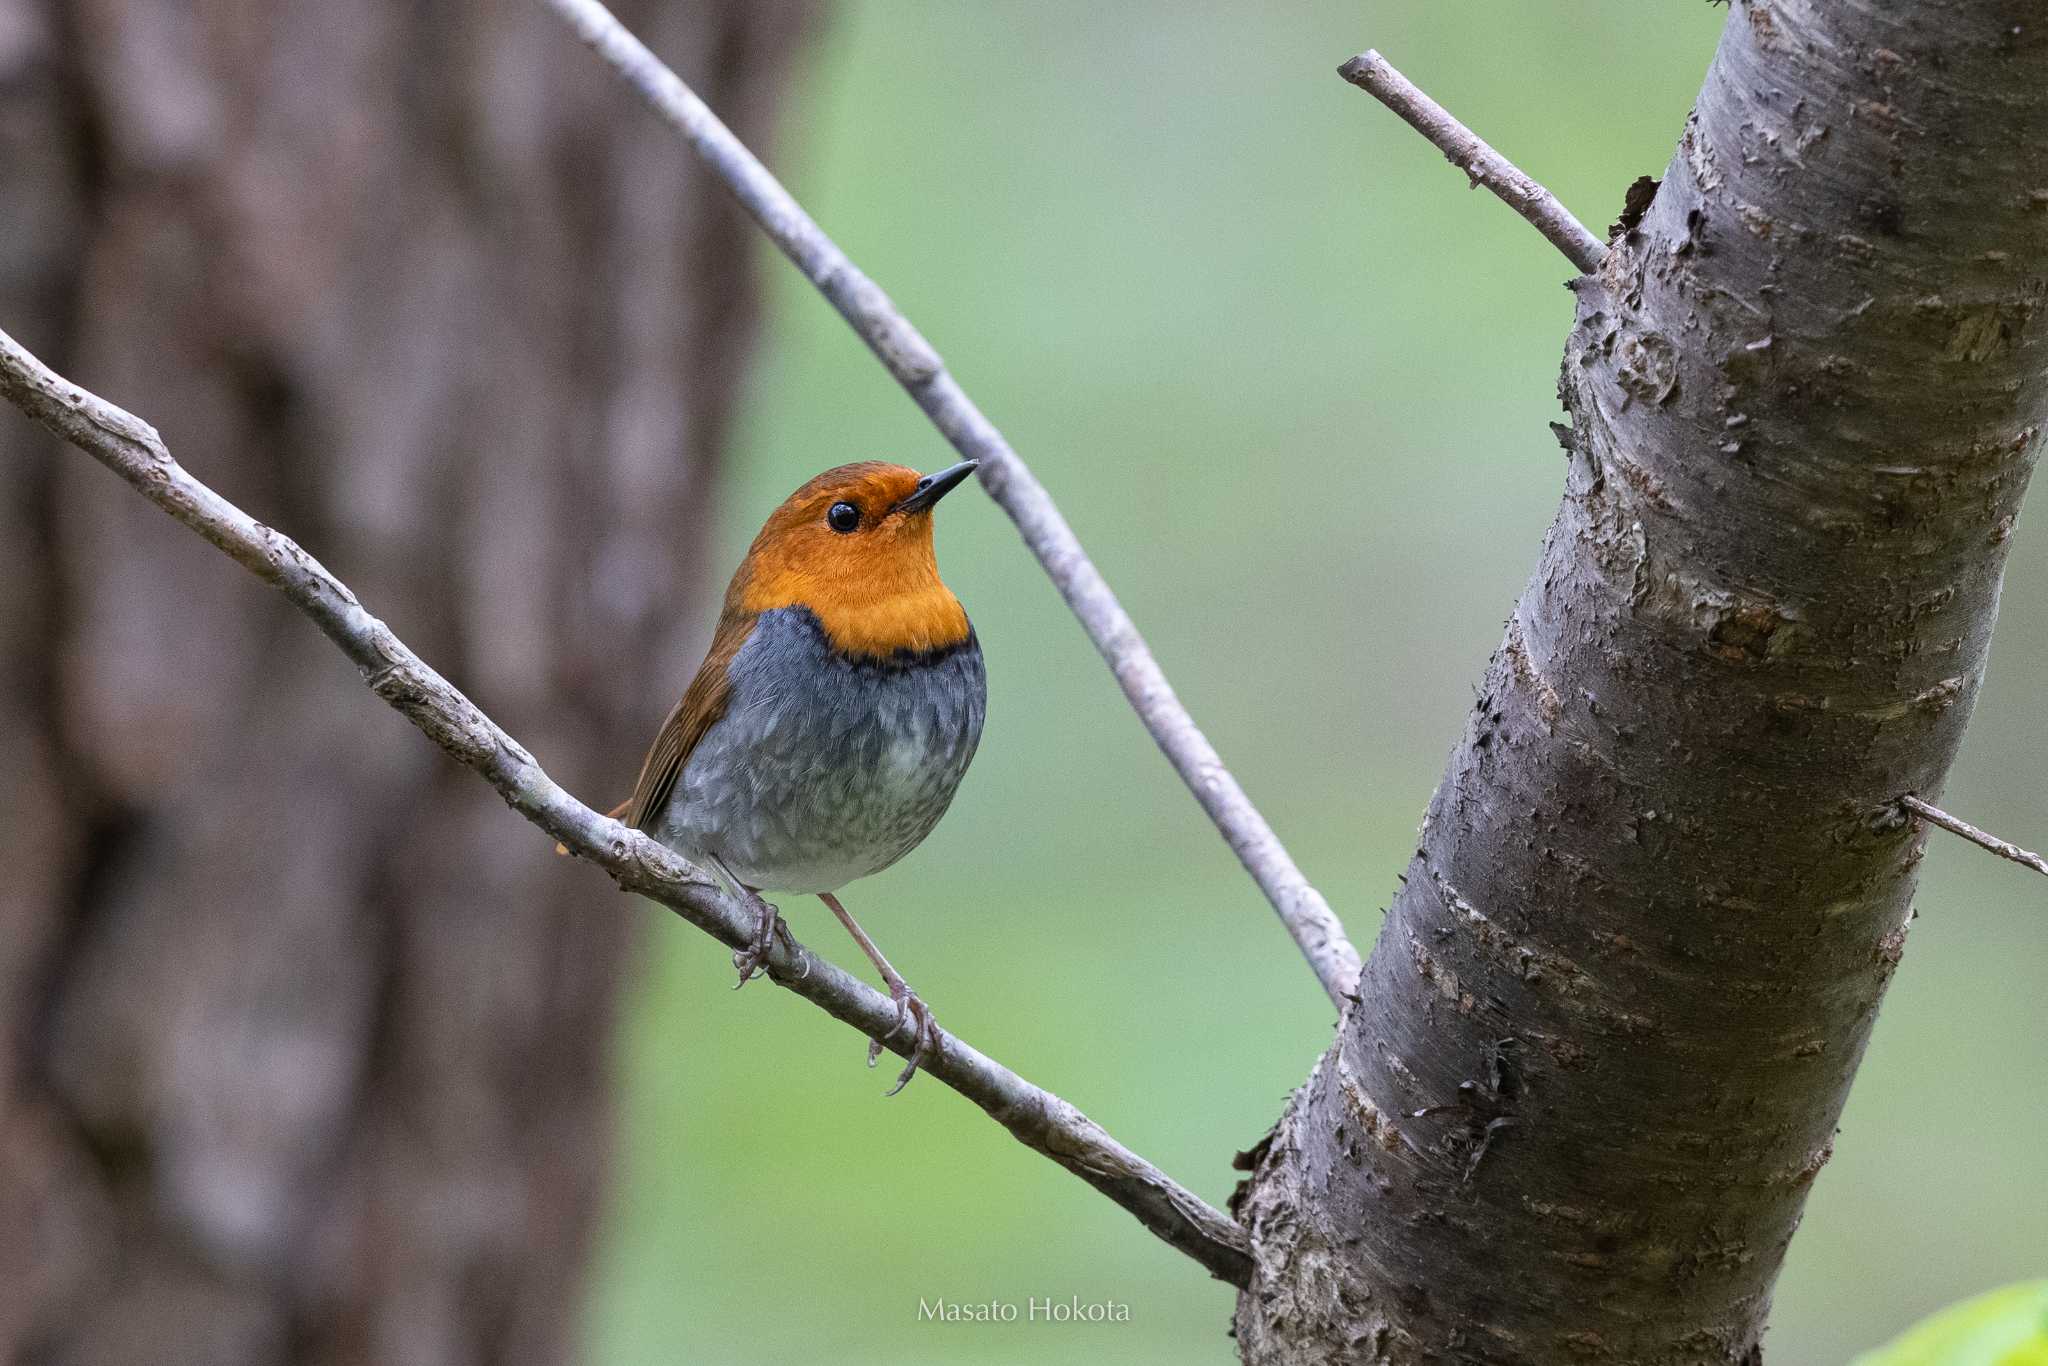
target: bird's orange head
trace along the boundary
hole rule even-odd
[[[765,522],[728,590],[726,610],[752,616],[781,607],[805,607],[814,614],[836,650],[853,657],[884,658],[902,652],[919,653],[960,644],[971,630],[964,609],[938,576],[930,512],[938,500],[973,474],[977,462],[969,460],[927,476],[901,466],[874,461],[848,464],[821,473],[791,495]]]

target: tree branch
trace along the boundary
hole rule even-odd
[[[365,609],[351,590],[290,538],[255,521],[176,463],[151,425],[58,376],[0,331],[0,392],[47,428],[99,460],[149,499],[282,593],[356,664],[370,688],[458,761],[482,775],[518,813],[608,873],[622,889],[655,899],[731,948],[751,939],[753,918],[683,860],[650,838],[586,807],[550,779],[529,753]],[[1233,1221],[1118,1142],[1079,1110],[941,1030],[922,1069],[979,1106],[1021,1142],[1079,1176],[1135,1216],[1149,1230],[1226,1281],[1242,1287],[1250,1275],[1245,1234]],[[890,999],[841,968],[799,947],[777,946],[766,968],[771,980],[902,1054],[908,1046],[892,1037],[896,1011]]]
[[[2048,859],[1997,837],[1909,793],[1899,801],[1901,806],[1925,820],[1960,836],[2001,857],[2048,875]]]
[[[1465,172],[1472,186],[1484,186],[1532,225],[1584,274],[1596,272],[1607,249],[1550,191],[1525,174],[1390,65],[1377,51],[1370,50],[1345,62],[1338,71],[1344,79],[1371,94],[1445,154],[1446,158]]]
[[[1362,960],[1324,898],[1312,887],[1184,707],[1139,633],[1046,491],[1006,440],[947,372],[939,355],[874,282],[857,268],[762,164],[685,84],[596,0],[543,0],[691,146],[808,280],[826,297],[959,453],[981,462],[980,481],[1013,522],[1100,652],[1143,723],[1273,907],[1340,1012],[1354,989]]]

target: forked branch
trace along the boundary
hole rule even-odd
[[[287,596],[358,666],[370,688],[461,763],[481,774],[518,813],[609,874],[621,888],[657,900],[731,948],[750,941],[755,918],[668,849],[585,806],[549,778],[529,753],[365,609],[350,589],[290,538],[257,522],[177,464],[152,426],[57,375],[0,331],[0,392],[56,434],[98,459],[160,507]],[[1242,1287],[1250,1275],[1245,1235],[1233,1221],[1121,1144],[1074,1107],[942,1030],[921,1069],[971,1100],[1026,1145],[1079,1176],[1137,1217],[1145,1227],[1228,1282]],[[766,967],[771,980],[901,1053],[892,1000],[839,967],[800,947],[777,946]]]
[[[945,368],[939,355],[874,281],[862,273],[750,151],[684,83],[596,0],[543,0],[688,143],[783,252],[839,312],[959,453],[980,462],[980,482],[1007,514],[1096,645],[1140,719],[1271,904],[1340,1012],[1356,986],[1361,959],[1327,902],[1308,881],[1181,703],[1142,637],[1042,485]]]

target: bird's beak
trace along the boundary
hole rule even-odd
[[[912,493],[896,505],[897,512],[912,513],[928,510],[949,492],[967,479],[978,467],[978,461],[969,459],[920,478]]]

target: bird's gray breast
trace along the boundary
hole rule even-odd
[[[982,654],[973,633],[952,649],[876,660],[851,660],[832,648],[816,618],[802,607],[764,612],[728,668],[732,688],[725,714],[707,729],[686,763],[654,835],[689,857],[714,854],[744,882],[768,890],[827,892],[887,867],[920,842],[943,815],[977,747],[985,715],[986,691]]]

